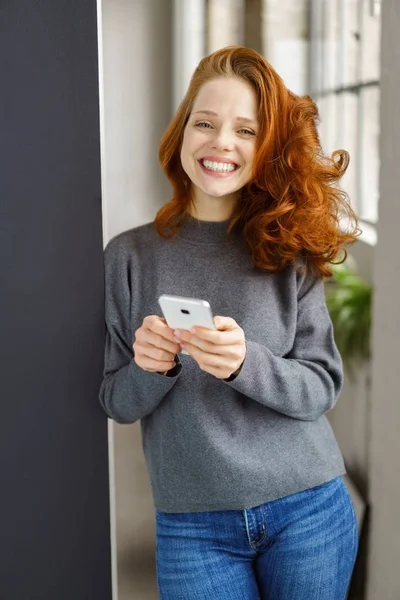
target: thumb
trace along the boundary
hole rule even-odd
[[[234,319],[227,317],[219,316],[215,316],[214,319],[214,323],[217,330],[222,331],[232,330],[236,328],[238,326],[236,322]]]

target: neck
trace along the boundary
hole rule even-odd
[[[188,208],[189,214],[193,217],[201,221],[212,222],[221,222],[229,220],[232,216],[237,202],[237,194],[218,198],[211,197],[204,194],[195,193]]]

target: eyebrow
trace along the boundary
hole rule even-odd
[[[199,110],[192,114],[202,114],[212,116],[219,116],[216,112],[208,110]],[[235,121],[239,121],[248,123],[257,124],[257,122],[252,119],[245,117],[237,117]]]

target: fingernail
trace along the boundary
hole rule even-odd
[[[180,343],[180,340],[176,337],[174,337],[175,344],[176,343]]]
[[[175,337],[180,338],[182,334],[181,333],[179,330],[178,330],[174,331],[174,333]]]
[[[191,328],[191,333],[196,334],[197,332],[196,328]]]

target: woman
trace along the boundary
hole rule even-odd
[[[334,406],[342,385],[342,368],[325,303],[322,277],[332,274],[328,265],[342,256],[344,247],[356,238],[355,217],[337,183],[347,167],[348,153],[338,150],[332,158],[322,155],[316,130],[317,108],[310,98],[294,96],[264,58],[249,48],[231,46],[202,59],[193,76],[188,91],[160,144],[160,161],[173,187],[173,199],[158,212],[156,221],[123,233],[110,242],[105,252],[107,339],[101,401],[107,414],[121,424],[141,420],[144,449],[156,507],[158,587],[161,599],[276,600],[344,600],[357,550],[357,530],[353,507],[341,477],[346,469],[325,414]],[[163,293],[209,300],[215,316],[216,330],[173,331],[161,317],[157,299]],[[338,224],[341,216],[348,217],[346,232]]]

